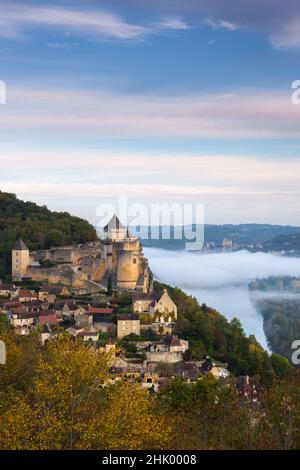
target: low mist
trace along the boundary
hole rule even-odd
[[[300,276],[300,258],[292,258],[263,253],[251,253],[247,251],[241,251],[230,253],[219,253],[205,254],[181,251],[176,252],[150,248],[145,249],[146,256],[151,259],[151,267],[156,277],[161,281],[174,284],[182,287],[193,288],[209,288],[224,287],[229,285],[242,284],[247,284],[252,279],[259,277],[278,276],[283,275]]]
[[[247,335],[254,334],[259,342],[267,349],[267,345],[263,329],[263,320],[252,299],[252,294],[248,289],[248,282],[256,277],[281,276],[300,276],[300,258],[286,257],[263,253],[251,253],[247,251],[242,251],[230,253],[219,253],[205,254],[180,251],[176,252],[150,248],[146,248],[145,255],[149,258],[150,266],[156,279],[171,285],[179,287],[197,298],[200,303],[205,303],[221,312],[230,320],[235,316],[240,319]],[[269,293],[270,296],[281,294]]]

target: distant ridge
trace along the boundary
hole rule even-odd
[[[267,249],[272,244],[267,244],[277,237],[284,236],[290,237],[295,234],[299,234],[300,238],[300,226],[292,226],[265,224],[258,224],[250,223],[248,224],[226,224],[220,225],[206,224],[204,227],[205,242],[214,242],[220,245],[225,238],[230,240],[239,245],[262,245],[262,249]],[[174,227],[171,225],[170,230],[171,236],[169,240],[162,239],[161,232],[159,239],[145,239],[141,236],[144,247],[153,247],[171,250],[184,249],[186,240],[174,240]],[[146,227],[146,232],[150,233],[149,227]],[[196,229],[194,225],[192,229]]]

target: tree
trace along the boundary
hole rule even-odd
[[[289,363],[288,359],[278,354],[272,354],[270,358],[270,361],[273,368],[277,376],[281,379],[287,378],[291,376],[294,369],[292,365]]]
[[[271,389],[266,391],[263,400],[263,406],[264,414],[257,430],[258,444],[262,449],[277,449],[281,450],[294,449],[299,449],[300,443],[300,385],[298,379],[281,381],[273,386]]]
[[[11,404],[1,419],[2,436],[0,438],[2,448],[18,447],[23,448],[50,449],[73,449],[78,447],[83,433],[89,425],[91,419],[94,415],[95,409],[100,409],[103,397],[103,382],[107,379],[108,369],[106,356],[88,349],[79,341],[75,341],[67,335],[60,335],[57,339],[49,343],[46,349],[39,354],[36,368],[30,389],[20,402],[19,395],[11,399]],[[27,416],[34,424],[28,428],[32,431],[25,443],[22,437],[17,444],[14,430],[19,428],[21,422],[26,422]],[[19,405],[19,411],[14,417],[14,411]]]
[[[107,406],[101,420],[97,417],[95,417],[92,424],[93,434],[88,433],[83,448],[96,448],[126,450],[161,449],[166,449],[170,440],[172,431],[171,420],[155,412],[147,390],[142,389],[140,384],[129,384],[126,382],[122,382],[117,385],[111,386],[108,391],[107,398]]]
[[[113,291],[112,282],[112,278],[111,274],[108,278],[107,293],[108,296],[112,296]]]

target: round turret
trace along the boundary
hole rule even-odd
[[[13,280],[20,280],[26,276],[28,269],[30,261],[30,257],[29,250],[25,244],[22,239],[19,239],[13,248],[12,253],[12,276]]]

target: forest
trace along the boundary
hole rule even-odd
[[[263,316],[265,333],[271,350],[286,357],[290,360],[293,352],[292,348],[291,348],[293,341],[300,339],[300,300],[296,298],[282,298],[278,299],[264,299],[258,302],[258,306]]]
[[[178,378],[171,379],[157,394],[143,389],[140,383],[122,379],[114,384],[108,383],[110,356],[104,353],[97,353],[81,341],[64,334],[42,346],[36,331],[27,336],[17,336],[4,317],[0,319],[0,337],[7,344],[7,363],[0,367],[0,449],[21,450],[118,449],[122,450],[215,449],[297,449],[300,445],[300,381],[296,373],[277,381],[271,386],[262,388],[258,405],[246,406],[233,387],[220,385],[210,374],[199,376],[195,384],[187,384]]]
[[[0,191],[0,279],[8,279],[11,271],[11,250],[16,241],[21,237],[24,241],[30,250],[42,249],[54,246],[83,243],[96,240],[97,236],[95,228],[85,220],[72,216],[66,212],[55,212],[51,211],[45,206],[40,206],[32,202],[24,202],[17,198],[16,195]]]

